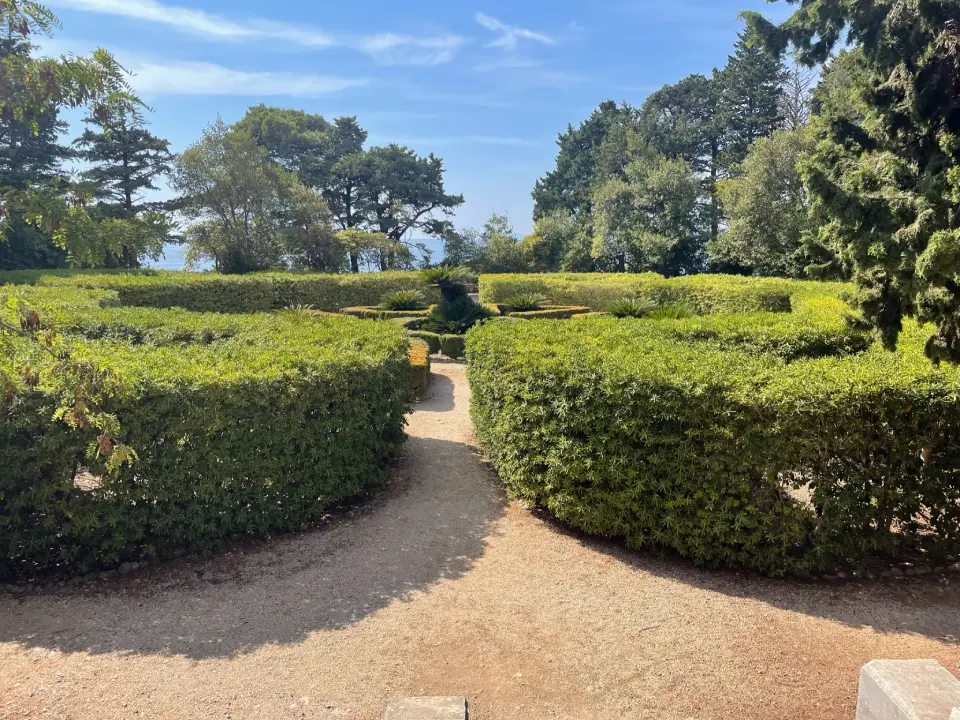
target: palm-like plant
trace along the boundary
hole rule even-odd
[[[466,295],[466,285],[474,280],[475,276],[469,268],[463,267],[439,267],[423,270],[420,277],[422,282],[430,286],[438,288],[445,299],[450,300]]]
[[[621,318],[644,318],[657,309],[657,305],[647,298],[639,297],[631,297],[629,298],[623,298],[615,302],[610,308],[610,313],[616,317]]]
[[[403,290],[384,295],[381,299],[380,308],[384,310],[394,311],[411,310],[420,310],[426,308],[426,302],[422,293],[415,290]]]
[[[646,315],[647,318],[655,320],[684,319],[695,317],[697,313],[693,307],[686,303],[680,303],[678,304],[661,306]]]
[[[544,295],[537,293],[522,293],[506,299],[501,305],[502,309],[511,312],[533,311],[541,309],[542,306],[547,303],[547,299]]]
[[[275,312],[279,315],[290,318],[310,318],[315,317],[318,313],[311,304],[299,304],[297,305],[289,305]]]
[[[493,315],[488,309],[474,302],[465,295],[451,300],[444,299],[431,311],[421,329],[440,334],[463,334],[477,323]]]

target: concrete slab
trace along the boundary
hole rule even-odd
[[[875,660],[865,665],[861,670],[856,720],[951,720],[954,708],[960,707],[960,681],[935,660]]]
[[[388,705],[382,720],[467,720],[467,705],[465,697],[454,697],[414,697],[393,699]]]

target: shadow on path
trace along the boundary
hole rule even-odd
[[[495,479],[465,441],[469,436],[468,403],[454,401],[455,384],[448,378],[434,373],[430,394],[410,417],[409,439],[388,487],[369,504],[356,509],[317,530],[230,548],[208,559],[185,559],[152,568],[138,576],[16,600],[0,596],[0,640],[69,652],[173,654],[199,659],[231,656],[269,643],[297,643],[314,631],[347,627],[398,600],[403,601],[441,580],[457,578],[469,571],[484,552],[491,526],[503,513],[507,502]]]

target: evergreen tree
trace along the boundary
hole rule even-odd
[[[769,136],[782,124],[781,107],[783,87],[787,74],[779,56],[766,52],[762,45],[744,32],[740,32],[736,43],[734,54],[729,57],[727,65],[717,76],[719,84],[720,106],[719,118],[724,135],[723,150],[721,161],[726,174],[737,174],[739,166],[746,157],[750,147],[756,140]]]
[[[852,111],[827,102],[812,126],[818,143],[800,167],[812,199],[812,209],[825,240],[852,265],[859,292],[858,304],[866,319],[878,328],[889,347],[896,343],[905,315],[937,323],[937,332],[926,344],[930,358],[960,363],[960,51],[960,16],[956,0],[924,0],[920,2],[888,2],[856,0],[806,0],[794,15],[778,27],[754,12],[745,16],[773,52],[780,53],[791,43],[808,65],[824,62],[840,41],[857,47],[864,77],[848,94]]]
[[[591,208],[590,199],[595,184],[608,178],[598,176],[599,168],[615,166],[617,153],[607,137],[625,138],[624,134],[615,130],[634,127],[636,123],[636,111],[627,104],[617,105],[613,100],[606,100],[578,127],[568,126],[567,131],[559,136],[557,143],[559,147],[555,169],[537,181],[533,194],[535,219],[560,209],[575,214],[588,214]]]

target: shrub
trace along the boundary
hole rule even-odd
[[[463,295],[450,300],[445,298],[429,312],[423,328],[429,331],[444,334],[462,334],[481,321],[491,316],[491,312],[483,306],[476,303],[467,296]]]
[[[52,569],[78,572],[167,553],[186,545],[205,549],[236,533],[294,530],[320,515],[329,504],[367,491],[381,479],[386,462],[401,442],[411,383],[410,347],[401,329],[387,323],[368,323],[341,316],[305,318],[288,314],[224,315],[138,308],[86,308],[61,308],[76,355],[100,366],[117,386],[104,410],[119,419],[122,442],[136,451],[136,462],[111,474],[100,456],[88,453],[87,435],[51,417],[60,391],[48,375],[50,360],[20,343],[13,357],[0,358],[0,373],[6,378],[8,399],[0,415],[0,577],[27,576]],[[39,371],[39,383],[22,383],[15,370],[28,361]],[[78,469],[87,469],[96,482],[81,485],[75,481]]]
[[[443,267],[427,269],[421,272],[420,279],[425,285],[437,288],[444,299],[448,301],[452,301],[467,294],[466,286],[473,280],[475,276],[472,271],[465,267]]]
[[[568,319],[576,315],[588,312],[589,308],[584,307],[544,306],[543,309],[523,312],[510,312],[509,317],[517,319]]]
[[[717,275],[699,275],[666,279],[654,273],[625,274],[560,273],[536,275],[481,275],[480,280],[480,298],[482,303],[499,303],[511,297],[526,293],[539,293],[551,298],[553,304],[586,306],[596,310],[604,310],[622,298],[643,296],[660,305],[689,304],[698,315],[725,312],[790,312],[790,298],[807,288],[813,288],[818,284],[776,279]],[[827,292],[839,293],[849,286],[837,284],[814,290],[819,294]]]
[[[426,318],[430,312],[426,309],[420,310],[385,310],[379,307],[360,306],[362,307],[350,307],[342,309],[340,313],[362,319],[384,320],[400,318],[420,317]]]
[[[395,311],[404,310],[423,310],[427,307],[423,293],[417,290],[408,290],[404,291],[398,291],[384,295],[381,299],[380,307],[385,310]]]
[[[829,570],[910,549],[926,552],[934,563],[960,554],[960,375],[957,370],[932,367],[923,355],[921,327],[893,355],[875,344],[856,353],[811,357],[826,349],[842,353],[869,336],[845,326],[840,304],[828,296],[817,303],[799,298],[800,316],[765,313],[749,316],[717,316],[665,322],[593,317],[570,323],[486,323],[468,333],[468,356],[473,418],[484,449],[511,493],[547,508],[559,519],[590,534],[624,538],[630,547],[668,548],[706,565],[730,564],[776,574],[791,570]],[[809,505],[789,494],[801,488],[811,493]]]
[[[541,310],[541,306],[547,304],[547,299],[544,295],[537,293],[524,293],[508,298],[499,304],[499,311],[503,313],[531,311]]]
[[[631,298],[622,298],[612,304],[609,308],[609,312],[614,316],[620,318],[639,318],[646,317],[657,309],[657,305],[648,299],[640,297],[633,297]]]
[[[440,336],[440,344],[441,352],[446,356],[452,359],[459,359],[465,356],[466,340],[463,335],[458,335],[448,334]]]
[[[415,338],[410,338],[410,347],[408,355],[411,367],[411,376],[410,385],[413,398],[418,399],[424,396],[429,386],[430,370],[430,351],[427,343],[421,339]]]
[[[72,272],[29,275],[0,273],[0,282],[29,279],[46,286],[65,286],[115,291],[121,305],[165,308],[176,307],[203,312],[246,313],[276,310],[292,305],[309,305],[321,311],[337,311],[345,307],[376,306],[385,294],[403,290],[423,291],[428,302],[435,302],[440,295],[422,282],[418,273],[406,272],[387,272],[340,275],[281,273],[256,273],[238,276],[225,276],[212,273],[195,273],[154,271],[148,274],[141,272],[127,272],[115,274]]]
[[[389,318],[390,322],[398,325],[408,330],[419,330],[427,319],[424,317],[411,317],[403,316],[405,317]]]
[[[695,309],[684,303],[673,305],[667,305],[658,307],[647,314],[647,318],[655,320],[678,320],[691,318],[696,316]]]
[[[441,353],[441,335],[436,333],[422,330],[408,332],[409,337],[420,339],[426,343],[431,354]]]

